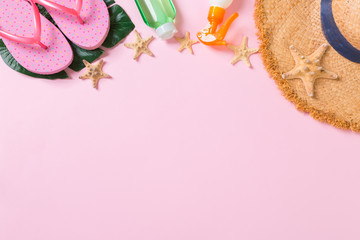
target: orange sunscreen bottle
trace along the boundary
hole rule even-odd
[[[226,41],[224,39],[230,27],[233,22],[239,15],[238,13],[235,13],[228,18],[218,31],[217,30],[219,25],[223,22],[225,14],[226,9],[230,6],[233,0],[209,0],[211,6],[208,15],[208,20],[209,22],[207,26],[197,34],[198,39],[204,44],[209,45],[227,45]]]

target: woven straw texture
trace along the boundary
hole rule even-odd
[[[310,55],[323,44],[327,42],[322,32],[320,14],[320,0],[256,0],[255,20],[259,30],[258,35],[261,42],[260,49],[265,66],[287,99],[294,103],[297,109],[308,113],[316,119],[342,129],[350,129],[360,133],[360,65],[352,62],[344,58],[330,46],[322,59],[321,65],[326,69],[335,73],[340,77],[336,80],[318,79],[315,83],[315,97],[311,98],[307,94],[303,83],[300,79],[290,80],[282,80],[282,74],[294,68],[295,62],[288,48],[293,45],[305,55]],[[360,49],[360,0],[333,0],[333,6],[334,18],[341,32],[354,47]]]

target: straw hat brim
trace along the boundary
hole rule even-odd
[[[338,74],[339,80],[318,79],[315,83],[316,94],[314,98],[308,96],[301,80],[284,80],[282,75],[290,70],[296,65],[288,47],[293,45],[307,56],[314,52],[323,44],[328,42],[325,37],[322,30],[320,12],[321,0],[304,1],[300,0],[255,0],[255,19],[258,30],[258,37],[260,41],[260,50],[265,67],[282,92],[286,99],[294,103],[298,110],[308,113],[317,120],[328,123],[338,128],[360,132],[360,65],[345,58],[337,52],[334,48],[330,47],[322,59],[322,66],[327,69]],[[357,0],[343,1],[334,1],[334,17],[341,32],[355,48],[360,49],[360,4]]]

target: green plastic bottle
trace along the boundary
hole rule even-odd
[[[158,36],[163,39],[168,39],[172,38],[177,31],[174,22],[176,14],[176,10],[172,1],[173,0],[135,0],[139,10],[145,23],[152,28],[156,29]]]

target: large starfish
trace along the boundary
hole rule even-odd
[[[248,48],[248,37],[246,36],[245,35],[240,46],[236,46],[229,44],[227,47],[235,52],[235,57],[232,59],[231,64],[234,64],[240,61],[241,60],[249,67],[251,67],[251,64],[249,58],[252,54],[256,53],[260,50],[257,48],[252,49]]]
[[[323,68],[320,63],[328,47],[328,44],[322,44],[315,52],[308,56],[305,56],[298,50],[293,46],[290,46],[290,51],[295,61],[295,67],[290,71],[282,75],[282,79],[301,79],[305,87],[307,93],[310,97],[314,97],[314,87],[316,79],[322,78],[329,79],[336,79],[339,77],[334,73],[329,71]]]
[[[190,39],[190,33],[188,32],[186,32],[186,34],[184,38],[180,38],[176,37],[176,39],[181,45],[179,49],[177,50],[180,52],[181,52],[185,49],[188,49],[191,53],[192,55],[193,53],[192,45],[198,43],[199,43],[199,41]]]
[[[96,88],[98,87],[98,83],[100,79],[105,78],[110,78],[110,76],[102,71],[103,64],[103,60],[100,60],[100,62],[98,64],[94,65],[91,64],[85,60],[83,60],[84,65],[85,64],[87,70],[88,71],[79,77],[81,79],[91,79],[93,83],[93,87]]]
[[[139,33],[135,30],[135,42],[127,44],[123,44],[128,48],[131,48],[135,50],[134,59],[135,60],[137,60],[143,52],[150,56],[154,56],[152,52],[149,50],[148,46],[150,42],[155,38],[152,36],[146,39],[142,39]]]

